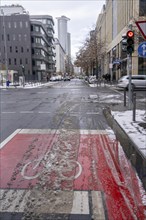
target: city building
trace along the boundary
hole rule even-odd
[[[54,22],[52,17],[48,15],[38,16],[30,16],[22,6],[18,5],[14,5],[10,6],[0,6],[0,39],[1,37],[0,46],[0,64],[1,70],[6,70],[7,74],[11,70],[15,70],[15,77],[17,81],[20,76],[25,76],[25,80],[29,81],[32,80],[37,80],[41,81],[43,80],[47,80],[55,70],[55,56],[53,44],[54,44],[54,35],[53,37],[54,32],[53,25],[54,27]]]
[[[70,55],[69,52],[69,45],[70,47],[69,43],[68,32],[67,27],[67,23],[70,19],[65,16],[60,16],[62,17],[57,17],[58,25],[58,38],[60,43],[64,50],[66,54],[66,55]]]
[[[145,58],[139,57],[137,52],[138,46],[140,42],[145,41],[138,29],[135,22],[137,21],[146,20],[146,13],[145,0],[135,0],[125,1],[117,0],[109,1],[111,0],[106,0],[106,4],[104,5],[100,14],[98,17],[96,25],[96,36],[98,43],[104,44],[104,47],[102,47],[100,53],[103,55],[101,60],[99,55],[98,66],[98,73],[102,75],[103,74],[110,73],[112,79],[119,79],[123,75],[127,75],[127,53],[122,51],[122,36],[127,33],[128,30],[133,30],[135,35],[134,44],[135,44],[134,49],[134,53],[132,53],[132,74],[146,74],[146,63]]]
[[[65,69],[65,59],[66,55],[64,50],[61,45],[58,39],[56,37],[55,39],[55,44],[54,42],[56,57],[56,74],[64,75],[62,74],[64,74],[66,70]]]
[[[1,11],[0,18],[0,56],[0,64],[1,70],[5,70],[7,71],[12,70],[17,71],[16,79],[18,80],[18,75],[22,77],[23,73],[22,64],[25,68],[25,72],[26,78],[27,78],[31,77],[32,71],[32,66],[31,45],[31,38],[30,21],[29,16],[26,12],[21,6],[15,7],[9,6],[11,7],[3,6],[5,7],[0,7]]]
[[[32,51],[32,68],[33,74],[35,77],[35,79],[41,80],[45,80],[47,76],[48,80],[55,71],[55,49],[53,45],[54,45],[54,38],[53,33],[54,35],[54,30],[53,25],[54,27],[54,22],[52,16],[46,15],[42,15],[36,16],[38,15],[32,15],[34,16],[30,16],[31,26],[31,31]]]
[[[68,33],[67,23],[70,19],[65,16],[60,16],[62,17],[57,17],[58,25],[58,38],[60,45],[61,45],[60,50],[61,48],[62,47],[65,52],[65,57],[63,53],[62,55],[64,56],[60,59],[63,60],[64,60],[65,70],[66,73],[64,74],[68,73],[67,74],[71,75],[72,71],[71,54],[71,37],[70,33]],[[57,51],[56,52],[60,54],[62,53],[58,51]],[[60,56],[58,55],[56,54],[56,56]]]

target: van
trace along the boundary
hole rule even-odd
[[[145,88],[146,90],[146,75],[132,75],[131,78],[131,87],[132,89],[139,88]],[[129,87],[129,75],[128,75],[121,77],[118,81],[117,87],[118,86],[120,88],[124,88],[128,89]]]

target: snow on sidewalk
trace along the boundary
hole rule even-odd
[[[133,111],[131,110],[126,110],[128,111],[120,112],[116,111],[116,112],[113,111],[111,112],[114,118],[127,134],[130,138],[136,145],[141,152],[146,158],[146,129],[139,125],[142,123],[146,123],[145,120],[145,116],[146,112],[143,110],[136,110],[136,119],[137,120],[133,121]]]

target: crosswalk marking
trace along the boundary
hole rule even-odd
[[[71,214],[89,214],[89,205],[88,192],[86,191],[74,191],[73,204],[73,205],[72,209]]]
[[[93,212],[94,220],[100,220],[98,219],[102,220],[105,220],[104,208],[103,206],[102,195],[100,191],[92,191],[91,194],[92,194],[92,198]]]
[[[35,191],[35,195],[40,194],[40,197],[40,199],[44,199],[45,203],[42,207],[40,204],[40,211],[41,213],[52,214],[52,209],[54,214],[60,214],[83,215],[89,215],[90,213],[89,203],[90,203],[89,199],[89,195],[88,191],[58,191],[60,192],[54,191],[52,191],[51,190],[49,194],[49,190],[45,193],[43,197],[41,196],[44,194],[39,192],[41,191],[36,192],[36,189]],[[35,199],[33,190],[26,190],[10,189],[8,190],[0,189],[0,200],[2,200],[2,202],[0,208],[0,212],[14,213],[22,213],[26,211],[27,209],[27,204],[30,200],[30,197],[36,203],[37,199],[38,200],[37,196]],[[100,191],[91,191],[92,201],[92,211],[94,218],[94,220],[105,220],[104,210],[101,193]],[[49,196],[51,192],[51,194],[53,193],[55,197],[56,203],[55,201],[52,203],[47,195],[48,194]],[[58,209],[55,209],[55,204],[57,204]]]

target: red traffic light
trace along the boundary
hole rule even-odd
[[[130,30],[127,32],[127,37],[131,38],[134,37],[134,32]]]

